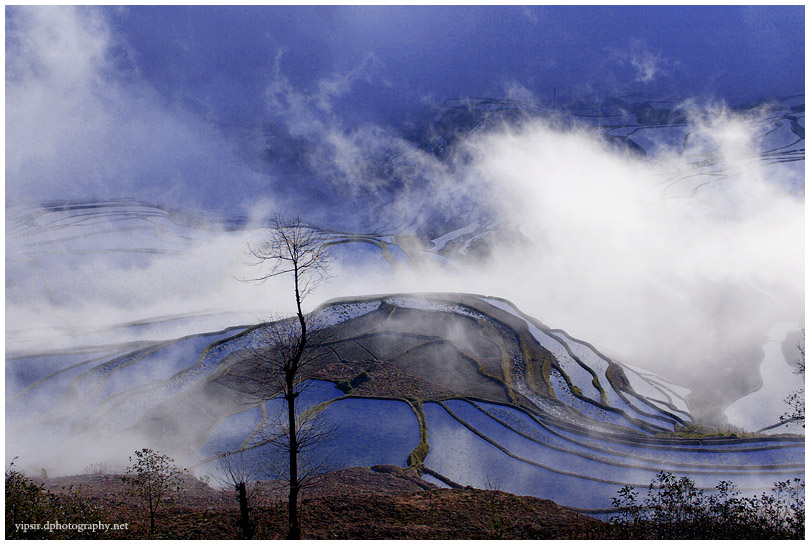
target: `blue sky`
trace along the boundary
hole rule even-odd
[[[804,7],[531,7],[76,7],[6,7],[6,205],[57,200],[81,201],[132,198],[152,204],[261,220],[274,210],[339,230],[401,232],[438,225],[449,232],[480,213],[519,227],[540,249],[530,256],[518,245],[462,286],[455,275],[427,285],[425,273],[395,289],[385,276],[377,289],[356,274],[357,291],[468,291],[510,296],[554,326],[576,324],[588,339],[592,330],[650,351],[658,361],[661,331],[671,336],[667,346],[707,354],[693,339],[717,328],[717,309],[732,309],[722,320],[730,337],[739,336],[738,319],[762,320],[796,314],[791,307],[804,299],[804,256],[797,251],[804,223],[803,200],[774,198],[775,206],[760,207],[760,182],[795,189],[804,184],[803,148],[775,171],[751,165],[757,131],[771,125],[745,122],[713,103],[735,104],[804,93]],[[520,99],[548,105],[556,87],[560,104],[630,94],[711,104],[689,127],[689,153],[658,163],[607,151],[591,132],[540,126],[466,142],[445,154],[429,154],[424,136],[443,101],[464,96]],[[738,176],[728,188],[714,170],[704,174],[721,182],[708,190],[708,202],[680,197],[696,193],[687,183],[665,202],[649,198],[658,181],[692,179],[693,161],[705,157]],[[135,291],[111,273],[110,293]],[[663,143],[688,138],[670,127],[661,138]],[[243,261],[243,247],[226,238],[227,250]],[[790,305],[790,313],[762,312],[764,305]],[[88,261],[87,287],[95,285],[95,261]],[[789,122],[771,137],[793,138]],[[79,280],[57,269],[71,289]],[[759,289],[763,282],[779,287],[773,294]],[[721,230],[715,221],[719,212],[729,224]],[[153,283],[152,269],[145,269],[144,285]],[[651,277],[665,288],[645,289]],[[179,294],[169,277],[165,293]],[[206,267],[211,258],[205,248],[199,254]],[[165,260],[165,270],[182,270]],[[733,278],[727,291],[717,285]]]
[[[72,7],[6,7],[6,131],[15,137],[6,141],[6,198],[107,198],[137,195],[147,200],[178,203],[205,197],[206,206],[254,199],[256,194],[278,193],[301,181],[309,183],[304,192],[331,191],[309,170],[297,182],[288,161],[270,174],[239,162],[247,141],[271,129],[279,136],[274,146],[290,145],[316,159],[337,149],[320,149],[321,142],[337,139],[343,149],[369,150],[369,144],[386,141],[397,147],[397,135],[424,128],[437,106],[454,97],[514,98],[549,105],[555,88],[561,105],[578,99],[639,93],[654,99],[711,99],[732,104],[799,93],[804,91],[804,7],[713,7],[383,6],[257,6],[235,7],[198,6]],[[372,149],[364,161],[377,162],[397,150]]]
[[[263,93],[281,51],[280,69],[295,87],[313,88],[321,78],[362,68],[362,78],[346,97],[344,108],[385,121],[399,123],[402,114],[427,102],[462,96],[501,96],[519,84],[540,100],[549,100],[555,86],[561,100],[578,98],[591,92],[614,94],[634,92],[673,97],[709,96],[736,102],[803,90],[804,7],[655,6],[651,7],[575,6],[419,6],[173,7],[145,6],[109,11],[115,30],[131,49],[141,74],[167,97],[192,96],[205,102],[226,117],[252,117],[261,111]]]

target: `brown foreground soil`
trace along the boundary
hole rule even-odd
[[[302,534],[307,539],[511,539],[576,538],[594,534],[604,523],[561,507],[548,500],[470,488],[444,489],[435,486],[392,466],[383,466],[373,471],[368,468],[352,468],[329,473],[318,486],[304,492],[301,504]],[[239,511],[235,492],[214,488],[199,480],[188,477],[183,495],[165,506],[157,516],[158,537],[181,539],[240,539],[237,523]],[[126,529],[93,535],[64,535],[60,537],[127,539],[147,537],[148,521],[145,510],[138,497],[128,496],[120,475],[93,474],[40,480],[33,479],[54,493],[64,493],[69,489],[103,508],[109,517],[103,523],[126,523]],[[283,539],[286,532],[286,516],[285,491],[268,483],[260,483],[253,497],[254,505],[252,515],[257,524],[255,538]]]

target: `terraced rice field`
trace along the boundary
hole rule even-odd
[[[804,475],[804,440],[800,437],[715,438],[683,439],[669,433],[691,422],[684,389],[648,372],[611,361],[592,346],[528,317],[507,301],[467,294],[379,296],[330,302],[315,312],[312,321],[322,336],[298,407],[332,429],[315,454],[334,468],[381,464],[414,465],[438,483],[487,487],[546,498],[592,512],[607,509],[618,488],[626,484],[644,487],[661,469],[690,476],[700,487],[711,488],[721,480],[732,480],[746,493],[769,489],[773,482]],[[258,461],[271,457],[263,430],[277,426],[285,404],[257,358],[271,324],[261,324],[155,343],[139,343],[104,349],[12,357],[7,359],[7,447],[22,457],[35,460],[50,449],[67,449],[65,458],[88,454],[88,441],[114,444],[119,437],[139,437],[172,454],[199,473],[214,472],[217,455],[233,451]]]

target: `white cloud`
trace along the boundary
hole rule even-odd
[[[667,68],[671,63],[660,54],[650,50],[646,43],[642,40],[638,39],[631,39],[626,49],[609,48],[608,51],[611,58],[620,65],[632,67],[635,73],[635,81],[640,83],[649,84],[655,81],[665,73]]]
[[[520,102],[531,104],[536,104],[537,102],[536,96],[528,89],[517,81],[516,80],[512,80],[504,84],[504,90],[506,98]]]
[[[45,199],[81,199],[119,197],[137,197],[163,203],[194,205],[228,202],[239,207],[242,194],[228,189],[234,183],[250,188],[262,187],[258,177],[235,164],[230,146],[211,125],[167,101],[139,78],[135,66],[122,66],[112,51],[126,51],[126,45],[117,41],[102,13],[95,8],[46,6],[9,8],[12,22],[8,33],[6,99],[6,194],[11,202]]]
[[[390,129],[369,124],[349,128],[332,106],[358,82],[373,76],[374,59],[317,83],[314,95],[295,88],[281,71],[281,51],[267,93],[269,116],[286,131],[284,136],[304,141],[303,161],[340,195],[365,197],[343,204],[342,213],[407,226],[441,213],[454,218],[466,207],[493,212],[532,241],[530,246],[495,248],[493,259],[461,274],[433,268],[413,272],[350,268],[319,293],[324,297],[390,291],[469,291],[506,297],[537,318],[673,378],[674,369],[696,375],[711,355],[734,353],[775,322],[804,316],[803,203],[785,195],[780,173],[759,164],[753,121],[718,108],[692,117],[685,153],[666,153],[642,162],[611,150],[587,131],[534,123],[477,136],[444,161],[431,156]],[[15,27],[9,31],[6,164],[7,194],[12,198],[54,197],[93,198],[137,196],[187,204],[189,195],[224,201],[269,198],[255,187],[265,178],[253,177],[234,164],[228,144],[211,126],[164,101],[145,84],[122,78],[107,56],[114,39],[99,12],[83,8],[27,8],[14,11]],[[78,282],[93,286],[70,310],[74,317],[145,316],[231,304],[251,304],[255,288],[232,282],[245,246],[239,236],[223,235],[205,243],[192,243],[184,257],[156,257],[132,267],[98,259],[55,270],[65,294]],[[638,41],[623,58],[643,81],[654,81],[666,63]],[[24,320],[41,320],[49,306],[23,303],[6,309]],[[712,182],[696,190],[690,183],[704,174],[697,160],[708,158],[727,176],[705,175]],[[517,82],[506,89],[514,98],[532,99]],[[665,191],[660,181],[679,180],[681,191]]]

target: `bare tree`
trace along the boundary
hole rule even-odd
[[[256,500],[257,486],[257,469],[252,459],[245,455],[244,451],[219,453],[219,469],[214,478],[221,484],[233,488],[237,494],[237,498],[240,508],[240,514],[239,525],[243,539],[252,539],[255,531],[255,524],[250,515]]]
[[[294,426],[298,452],[297,461],[297,471],[299,491],[316,486],[320,483],[324,474],[334,468],[331,461],[322,448],[327,443],[333,438],[335,430],[332,424],[319,413],[317,406],[303,411],[298,405]],[[274,418],[269,414],[267,419],[259,428],[254,444],[264,451],[260,459],[261,473],[272,480],[286,482],[289,471],[289,458],[291,431],[286,414]],[[298,390],[299,395],[306,388],[303,382]]]
[[[780,416],[780,422],[794,422],[801,423],[802,427],[805,428],[805,398],[804,387],[794,391],[785,398],[785,402],[789,408],[787,412]],[[797,368],[794,373],[801,376],[802,383],[804,382],[805,366],[805,331],[802,329],[802,335],[797,345],[799,353],[799,357],[796,362]]]
[[[310,316],[304,312],[303,303],[321,281],[328,277],[330,259],[324,248],[324,239],[321,233],[298,218],[286,220],[277,215],[272,221],[270,239],[259,248],[248,248],[260,269],[269,265],[269,270],[252,279],[258,283],[282,275],[292,275],[296,313],[296,317],[286,320],[279,320],[267,326],[267,342],[256,358],[261,365],[261,373],[268,382],[273,380],[277,383],[286,402],[286,423],[273,437],[267,438],[272,444],[279,445],[288,453],[289,464],[287,480],[289,484],[288,509],[288,539],[300,539],[301,535],[298,506],[298,497],[303,483],[299,465],[299,456],[303,449],[314,436],[309,433],[306,422],[297,415],[296,401],[301,392],[304,368],[319,356],[313,342],[314,331],[310,326]]]

